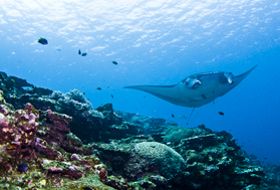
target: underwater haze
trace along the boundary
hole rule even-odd
[[[163,118],[186,127],[194,127],[201,123],[214,130],[228,130],[245,150],[265,163],[280,163],[280,111],[280,74],[280,0],[238,0],[234,1],[226,0],[155,0],[151,1],[137,0],[132,1],[122,0],[103,1],[99,0],[46,0],[42,1],[36,0],[0,0],[0,70],[12,75],[24,78],[35,85],[65,92],[75,88],[81,90],[91,101],[94,107],[111,102],[116,110]],[[192,74],[201,72],[226,71],[240,74],[255,65],[259,66],[239,85],[227,94],[204,106],[196,109],[191,116],[192,109],[175,105],[162,100],[143,92],[124,89],[124,86],[141,84],[160,85],[174,84]],[[48,45],[43,45],[37,42],[40,37],[47,39]],[[85,55],[78,54],[79,50]]]

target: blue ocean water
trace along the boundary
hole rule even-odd
[[[75,88],[80,89],[91,101],[94,107],[107,103],[112,102],[115,109],[128,112],[132,112],[155,117],[161,117],[186,127],[193,127],[202,123],[214,130],[226,130],[233,134],[239,144],[249,153],[257,156],[261,161],[280,164],[280,115],[279,111],[280,103],[280,64],[280,2],[276,0],[247,0],[229,1],[207,0],[200,1],[162,0],[149,1],[139,0],[132,1],[120,0],[105,1],[97,0],[63,0],[59,1],[51,0],[20,0],[16,1],[0,0],[0,70],[16,76],[24,78],[36,85],[65,92]],[[228,71],[239,74],[255,65],[259,66],[243,82],[229,93],[213,102],[195,110],[187,126],[191,109],[174,105],[142,92],[124,89],[123,86],[139,84],[173,84],[194,73],[213,71]],[[42,45],[36,41],[41,37],[48,39],[48,45]],[[79,49],[88,56],[81,56],[77,53]],[[224,116],[218,115],[219,110],[224,112]],[[103,90],[96,90],[99,86]],[[111,63],[117,61],[117,65]]]

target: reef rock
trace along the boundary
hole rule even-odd
[[[51,110],[62,114],[66,114],[72,117],[69,127],[73,133],[79,137],[83,142],[102,141],[108,141],[113,138],[122,138],[137,134],[139,133],[139,128],[133,127],[135,126],[125,121],[114,112],[111,103],[95,109],[93,109],[91,104],[84,95],[83,93],[76,89],[73,90],[67,93],[63,93],[42,88],[38,88],[24,80],[16,77],[10,76],[3,72],[0,72],[0,88],[3,92],[3,96],[5,100],[16,108],[22,108],[26,103],[30,103],[37,108],[41,110]]]
[[[142,142],[134,145],[134,148],[132,149],[130,157],[124,169],[129,177],[135,179],[149,175],[160,175],[168,179],[172,179],[177,175],[182,172],[185,166],[185,162],[181,155],[177,153],[174,149],[171,148],[166,145],[156,142]]]
[[[280,165],[266,165],[265,170],[264,170],[266,175],[265,176],[264,180],[262,181],[262,185],[260,189],[263,190],[280,190]]]

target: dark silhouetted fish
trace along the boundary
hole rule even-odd
[[[85,52],[80,55],[82,56],[87,56],[87,53]]]
[[[38,43],[42,44],[43,45],[47,45],[48,43],[47,39],[41,37],[41,38],[38,39]]]
[[[113,61],[111,62],[115,65],[118,65],[118,62],[117,61]]]
[[[224,112],[220,111],[217,113],[222,116],[224,116]]]

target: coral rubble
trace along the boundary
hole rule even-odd
[[[22,79],[9,76],[1,71],[0,78],[0,189],[78,189],[82,190],[117,189],[123,190],[130,189],[153,189],[157,190],[170,189],[180,190],[189,189],[205,190],[210,189],[214,190],[259,189],[263,187],[269,190],[269,183],[274,183],[274,188],[279,180],[269,174],[265,175],[263,168],[258,164],[252,161],[240,148],[228,132],[215,132],[202,125],[195,128],[184,128],[160,119],[151,118],[134,114],[114,111],[111,103],[95,109],[80,91],[76,90],[66,93],[57,92],[47,89],[36,87]],[[269,171],[280,171],[274,168]]]

